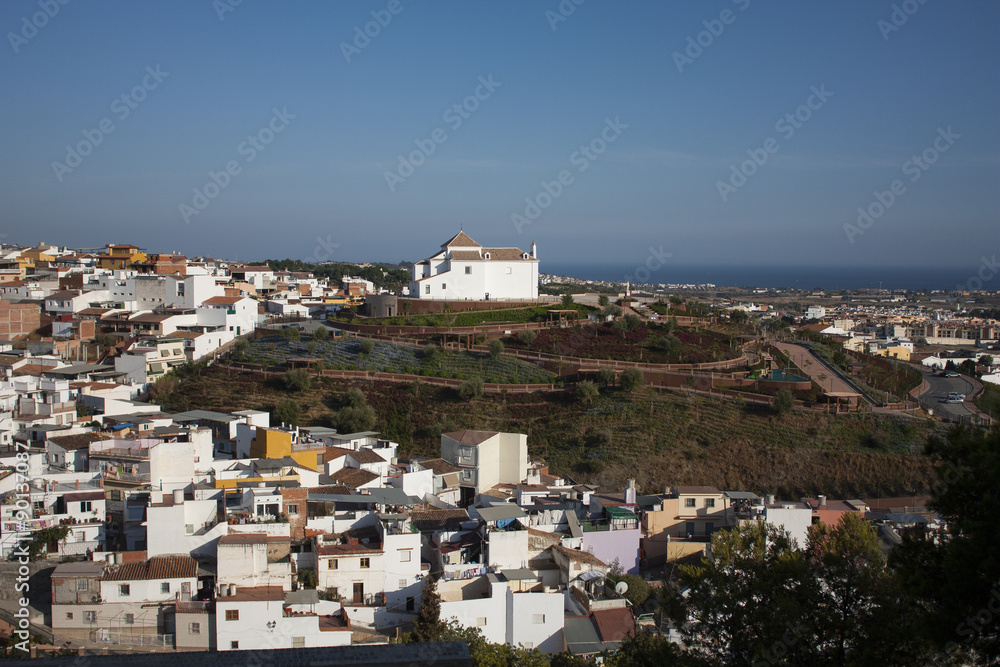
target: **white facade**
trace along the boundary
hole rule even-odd
[[[453,618],[463,626],[479,628],[487,642],[519,644],[526,648],[536,648],[545,653],[557,653],[563,650],[564,606],[564,593],[545,593],[515,592],[510,589],[507,582],[498,580],[494,575],[487,575],[489,582],[489,597],[481,599],[442,601],[440,615],[442,620]]]
[[[812,510],[802,502],[779,502],[765,506],[764,520],[773,525],[788,532],[795,541],[797,548],[804,549],[807,543],[808,529],[812,524]]]
[[[486,248],[461,232],[441,246],[442,250],[433,256],[415,264],[409,290],[409,296],[420,299],[477,300],[538,300],[538,263],[536,245],[532,244],[530,253],[517,248]]]

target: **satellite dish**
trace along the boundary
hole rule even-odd
[[[615,586],[615,591],[620,595],[624,595],[628,590],[628,584],[624,581],[619,581]]]

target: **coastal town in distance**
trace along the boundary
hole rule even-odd
[[[0,7],[0,663],[45,667],[326,667],[1000,667],[1000,3],[993,0],[715,0],[708,2],[565,0],[352,0],[3,0]]]

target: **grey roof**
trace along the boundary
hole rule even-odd
[[[253,466],[255,470],[278,470],[284,467],[295,466],[302,466],[299,462],[290,457],[284,457],[279,459],[254,459],[254,463]]]
[[[530,570],[525,568],[502,570],[501,572],[508,581],[527,580],[537,579],[540,577]]]
[[[240,418],[232,414],[215,412],[204,410],[193,410],[175,414],[173,418],[174,422],[179,422],[201,420],[221,422],[229,423],[228,422],[236,421]]]
[[[615,650],[621,645],[617,642],[601,642],[597,629],[590,616],[576,617],[566,616],[564,623],[564,637],[569,651],[574,654],[584,654],[595,653],[605,650]]]
[[[501,520],[523,518],[527,517],[527,514],[518,506],[510,503],[486,508],[470,508],[470,513],[478,513],[481,519],[488,522]]]
[[[333,439],[354,439],[364,437],[374,436],[379,435],[379,432],[369,431],[365,431],[361,432],[352,433],[344,434],[336,434]]]
[[[289,604],[318,604],[319,599],[317,589],[302,589],[304,590],[290,591],[285,594],[285,602]]]
[[[309,493],[307,499],[308,501],[321,502],[328,502],[344,504],[380,504],[377,498],[367,495],[322,494],[315,494]]]
[[[102,576],[104,572],[105,564],[99,561],[77,561],[58,565],[53,571],[51,576],[56,577]]]
[[[368,489],[368,495],[372,496],[379,504],[405,506],[411,506],[415,504],[401,489],[393,487],[383,488]]]
[[[727,491],[723,493],[727,497],[731,499],[750,500],[761,500],[760,496],[751,492],[739,491]]]
[[[115,367],[101,364],[76,364],[74,365],[44,371],[43,374],[64,375],[68,376],[101,372],[106,372],[115,373]]]
[[[566,517],[571,536],[574,538],[582,538],[584,535],[577,516],[574,512],[566,512]]]

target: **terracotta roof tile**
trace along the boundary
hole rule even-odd
[[[197,576],[197,562],[190,555],[171,555],[167,556],[157,556],[141,562],[127,562],[119,565],[111,566],[101,579],[105,581],[124,581],[181,578],[192,578]]]

